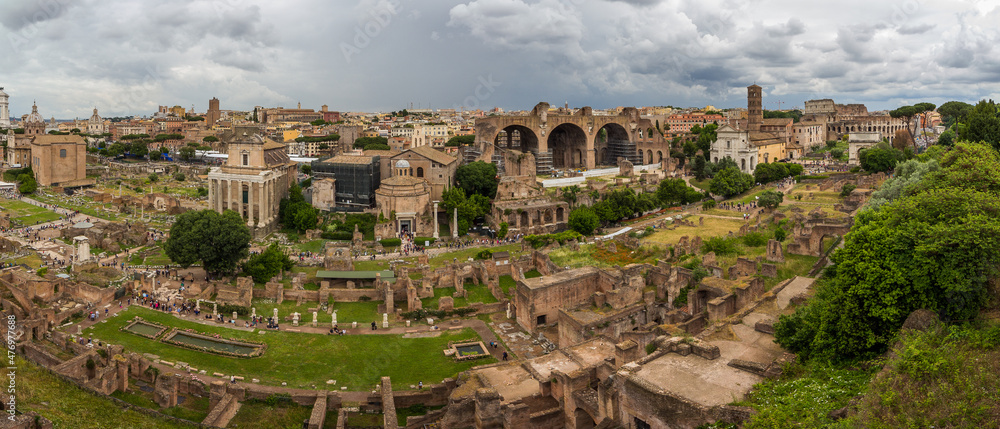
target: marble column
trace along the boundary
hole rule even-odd
[[[458,224],[457,209],[456,207],[453,211],[452,233],[453,238],[458,238]]]
[[[213,179],[209,179],[208,185],[208,189],[209,205],[211,209],[215,210],[215,199],[216,193],[214,185],[215,181]]]
[[[440,238],[439,234],[438,213],[438,202],[435,201],[433,208],[433,238],[438,239]]]
[[[259,182],[261,183],[257,183],[258,195],[258,213],[257,215],[258,219],[257,223],[258,227],[266,226],[266,218],[265,216],[267,212],[265,201],[264,182]]]
[[[247,182],[247,225],[252,228],[255,226],[254,219],[254,190],[255,184],[252,182]]]

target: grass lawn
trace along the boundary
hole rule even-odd
[[[196,426],[165,421],[131,410],[123,409],[111,401],[88,393],[76,386],[57,378],[45,370],[19,356],[16,358],[17,376],[17,392],[18,408],[23,411],[34,411],[53,421],[55,428],[98,429],[113,427],[124,429],[149,429],[192,428]]]
[[[169,361],[181,361],[211,373],[216,372],[260,379],[262,385],[279,385],[284,381],[292,388],[314,388],[325,385],[327,379],[337,380],[336,388],[344,386],[351,390],[366,391],[379,382],[382,376],[391,376],[397,389],[404,390],[421,381],[427,384],[436,383],[474,366],[493,363],[495,359],[456,362],[442,354],[448,342],[479,338],[473,330],[443,331],[439,337],[425,338],[404,338],[400,335],[357,335],[335,336],[280,331],[248,332],[190,322],[164,313],[133,306],[107,321],[87,329],[84,334],[115,344],[120,344],[130,351],[156,354]],[[262,356],[248,359],[226,357],[172,346],[118,330],[137,315],[160,324],[231,338],[267,342],[268,348]]]
[[[475,285],[465,284],[464,288],[466,292],[466,301],[471,303],[474,302],[479,302],[485,304],[494,303],[498,301],[489,290],[487,286],[483,285]]]
[[[764,278],[765,284],[765,290],[769,290],[776,285],[781,282],[791,278],[797,275],[806,276],[810,270],[819,258],[814,256],[789,254],[785,252],[785,262],[778,265],[778,276],[774,278]]]
[[[36,253],[31,253],[31,254],[24,256],[13,261],[16,264],[24,264],[34,269],[39,269],[42,265],[42,260],[40,256]]]
[[[721,216],[730,217],[736,219],[742,219],[741,212],[733,210],[728,210],[722,209],[714,208],[712,209],[704,210],[700,213],[708,215]]]
[[[23,225],[28,226],[51,221],[58,220],[61,216],[47,209],[43,208],[17,200],[13,200],[0,198],[0,213],[9,214],[12,219]]]
[[[783,213],[788,214],[793,206],[797,207],[804,211],[804,214],[807,214],[818,207],[830,218],[843,218],[848,216],[848,214],[835,210],[832,204],[808,204],[791,201],[785,200],[787,201],[777,208],[777,211]]]
[[[510,290],[516,287],[516,282],[511,275],[504,275],[499,277],[499,285],[503,291],[506,296],[511,296],[512,292]]]
[[[121,215],[118,213],[107,210],[97,210],[98,206],[103,208],[104,204],[94,203],[90,197],[79,197],[88,202],[85,204],[76,204],[70,200],[58,195],[53,195],[45,193],[37,193],[30,198],[44,203],[56,205],[66,209],[78,211],[89,216],[113,221],[117,221]]]
[[[421,298],[423,308],[434,309],[439,309],[439,300],[443,297],[452,297],[457,290],[453,287],[449,287],[445,288],[434,288],[434,297],[430,298]],[[454,297],[454,301],[453,308],[466,307],[469,301],[466,298]]]
[[[354,271],[376,271],[387,270],[389,269],[389,265],[388,261],[382,260],[358,260],[354,261]]]
[[[318,253],[322,251],[325,243],[327,240],[320,239],[298,244],[294,247],[300,251],[307,251],[309,252]]]
[[[432,269],[435,269],[445,265],[453,263],[456,259],[461,262],[467,261],[469,258],[473,258],[478,253],[485,249],[481,247],[471,247],[447,253],[429,259],[429,263]],[[520,244],[511,244],[502,246],[492,247],[488,249],[494,253],[504,251],[509,251],[512,259],[516,258],[520,253]]]
[[[371,301],[367,302],[335,302],[334,307],[338,315],[338,324],[347,325],[356,320],[361,326],[367,324],[374,320],[381,323],[382,315],[377,312],[379,301]],[[301,313],[300,323],[311,323],[312,315],[308,308],[318,308],[319,304],[314,301],[306,302],[301,306],[296,306],[296,300],[284,300],[281,304],[267,303],[255,299],[252,303],[258,315],[269,317],[273,315],[273,309],[278,307],[279,315],[283,321],[286,315],[296,312]],[[332,316],[324,311],[317,311],[318,323],[328,326],[332,320]],[[291,323],[282,321],[282,325]]]
[[[704,191],[705,190],[709,190],[711,180],[712,179],[708,178],[707,179],[700,181],[694,179],[690,179],[690,183],[691,185]]]
[[[261,402],[250,401],[244,403],[226,428],[263,428],[286,429],[298,429],[302,427],[303,420],[309,420],[312,411],[312,407],[301,406],[294,403],[281,405],[273,407]],[[332,421],[336,422],[338,413],[334,410],[327,413],[326,422]]]
[[[535,269],[533,269],[526,272],[524,272],[524,277],[527,278],[534,278],[541,277],[541,273]]]
[[[697,235],[704,239],[717,236],[726,236],[730,231],[737,233],[744,222],[741,217],[732,220],[706,217],[704,219],[704,226],[697,226],[693,227],[682,225],[672,230],[659,230],[652,235],[643,239],[643,241],[660,244],[671,245],[675,245],[681,237],[686,236],[692,238]],[[688,218],[692,222],[696,225],[700,224],[696,215]]]
[[[797,201],[806,202],[832,204],[840,203],[842,201],[842,197],[840,197],[840,191],[820,191],[816,190],[810,191],[805,190],[805,188],[797,187],[791,193],[786,195],[784,201],[789,202]],[[793,199],[800,195],[801,195],[801,200]]]

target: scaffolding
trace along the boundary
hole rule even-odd
[[[344,157],[354,162],[341,162],[335,157],[330,162],[312,161],[312,172],[319,177],[333,177],[336,181],[335,198],[337,206],[375,207],[375,192],[381,181],[380,156],[371,157]]]
[[[553,168],[552,152],[550,151],[541,152],[536,150],[531,152],[535,155],[536,163],[536,175],[543,175],[547,176],[552,174]]]
[[[617,165],[619,158],[624,158],[636,165],[642,164],[642,157],[637,151],[637,147],[636,143],[626,140],[609,140],[605,158],[602,160],[605,165]]]

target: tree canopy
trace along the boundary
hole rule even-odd
[[[311,229],[315,229],[318,223],[319,210],[315,208],[303,198],[300,185],[292,185],[289,190],[289,196],[279,202],[279,216],[283,225],[287,228],[303,232]]]
[[[200,261],[207,272],[214,273],[230,274],[235,272],[239,261],[247,257],[251,238],[251,233],[245,222],[237,212],[227,209],[222,215],[210,209],[200,211],[189,211],[179,215],[170,230],[170,236],[164,246],[165,253],[174,262],[186,267]]]
[[[714,194],[723,196],[727,198],[743,193],[753,187],[754,179],[751,175],[744,173],[737,168],[732,166],[727,166],[719,171],[711,181],[708,189]]]
[[[289,270],[294,266],[294,262],[281,250],[277,243],[272,243],[266,250],[258,254],[251,256],[242,266],[243,273],[252,277],[256,283],[264,283],[276,276],[284,270]]]
[[[481,195],[491,199],[495,197],[498,184],[497,169],[495,164],[477,161],[458,167],[456,171],[456,181],[458,186],[461,187],[466,195]]]
[[[858,155],[859,161],[861,168],[868,172],[886,172],[892,170],[898,162],[902,161],[905,157],[903,152],[897,149],[890,147],[887,144],[881,143],[873,147],[861,150]]]
[[[355,140],[353,147],[357,149],[365,149],[367,146],[375,144],[388,145],[388,139],[384,137],[362,137]]]
[[[469,146],[473,145],[475,142],[475,135],[464,135],[462,136],[455,136],[449,139],[444,145],[448,147]]]
[[[995,149],[1000,150],[1000,112],[998,112],[998,107],[993,100],[982,100],[967,114],[965,119],[959,127],[959,136],[961,140],[969,142],[984,142],[990,144]]]
[[[803,169],[802,164],[788,163],[781,163],[776,162],[772,163],[758,163],[754,171],[754,180],[758,183],[764,184],[780,180],[790,176],[795,176],[802,173]]]
[[[571,211],[568,220],[568,227],[584,236],[590,236],[598,226],[600,222],[600,219],[591,207],[582,206]]]
[[[659,184],[656,193],[656,197],[663,206],[671,206],[679,204],[689,204],[701,200],[704,196],[704,194],[691,187],[682,179],[678,178],[662,180]]]
[[[982,144],[961,143],[941,159],[941,169],[924,173],[924,179],[913,186],[906,186],[901,197],[878,208],[861,212],[845,239],[843,248],[833,254],[834,269],[819,287],[817,296],[790,316],[782,316],[776,326],[776,340],[783,346],[807,358],[815,357],[832,360],[874,356],[885,351],[892,342],[906,317],[916,309],[934,310],[944,321],[972,320],[985,302],[989,278],[995,278],[1000,257],[1000,199],[1000,157],[997,152]]]
[[[771,209],[777,208],[783,201],[783,193],[772,190],[767,190],[759,195],[758,204],[762,207],[766,208]]]

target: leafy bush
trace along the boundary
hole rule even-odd
[[[489,249],[485,249],[475,254],[475,259],[480,260],[487,260],[492,258],[492,253]]]
[[[251,309],[248,307],[230,304],[224,304],[218,306],[218,310],[219,314],[226,315],[231,315],[232,312],[236,312],[240,315],[247,315],[251,314]]]
[[[423,245],[426,243],[424,242],[428,242],[433,245],[436,240],[435,238],[431,237],[414,237],[414,242],[418,245]]]
[[[333,240],[350,241],[353,239],[353,233],[344,231],[325,231],[321,234],[321,238],[329,240]]]
[[[658,347],[656,342],[655,341],[647,344],[645,348],[647,355],[650,354],[654,353],[657,349]]]
[[[848,183],[843,185],[840,194],[841,197],[845,197],[849,196],[854,189],[856,189],[856,185]]]
[[[717,206],[717,202],[713,199],[714,200],[708,200],[703,202],[702,205],[702,209],[705,210],[711,209],[716,207]]]
[[[398,238],[386,238],[388,239],[383,239],[378,242],[384,247],[397,247],[401,245],[402,244],[402,240]]]
[[[774,231],[774,239],[779,242],[783,242],[787,235],[787,233],[783,228],[779,228]]]
[[[752,232],[743,236],[742,239],[743,244],[750,247],[758,247],[763,246],[767,243],[768,239],[766,235],[760,232]]]
[[[783,200],[784,195],[783,193],[771,190],[767,190],[760,194],[758,201],[758,204],[762,207],[766,208],[771,209],[778,207]]]
[[[534,248],[539,248],[555,242],[562,244],[569,240],[578,239],[582,237],[582,235],[575,231],[569,230],[558,233],[539,235],[529,235],[523,238]]]
[[[718,256],[737,254],[738,249],[736,243],[737,238],[717,237],[711,237],[703,242],[702,253],[714,252]]]

